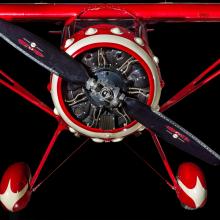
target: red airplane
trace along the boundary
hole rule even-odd
[[[159,107],[160,97],[164,84],[159,67],[159,61],[151,49],[148,40],[148,24],[162,22],[220,22],[220,4],[163,4],[0,4],[0,38],[48,71],[50,75],[48,90],[51,94],[54,108],[48,106],[0,69],[0,84],[8,88],[48,114],[58,122],[57,128],[33,176],[28,165],[24,163],[15,163],[8,167],[4,174],[0,183],[0,201],[7,210],[14,212],[24,209],[30,200],[31,195],[42,183],[35,185],[39,175],[57,139],[61,132],[68,130],[76,136],[86,136],[87,138],[71,155],[77,152],[90,139],[97,143],[122,141],[126,137],[145,130],[149,132],[172,182],[166,180],[167,185],[176,192],[177,197],[184,208],[192,210],[203,207],[207,199],[207,187],[203,171],[196,164],[189,162],[182,163],[179,167],[177,176],[174,175],[161,145],[159,138],[187,153],[211,165],[220,165],[220,155],[188,131],[162,113],[213,79],[220,75],[220,58],[210,66],[166,102]],[[19,22],[28,22],[31,21],[47,21],[52,22],[59,21],[63,22],[61,49],[55,46],[25,29],[19,26]]]

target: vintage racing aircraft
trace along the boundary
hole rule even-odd
[[[188,131],[162,113],[219,75],[220,58],[213,64],[166,102],[159,107],[160,97],[164,82],[161,76],[157,58],[151,50],[148,40],[148,24],[162,22],[220,22],[220,4],[162,4],[0,4],[0,34],[1,42],[5,41],[17,50],[47,70],[50,75],[50,81],[48,87],[54,105],[53,109],[46,105],[2,70],[0,70],[0,84],[8,88],[19,95],[57,120],[58,126],[36,170],[32,176],[28,165],[24,163],[15,163],[8,167],[3,176],[0,185],[0,201],[5,208],[12,212],[20,211],[26,207],[33,191],[37,189],[36,181],[60,133],[67,129],[75,135],[85,136],[97,143],[122,141],[125,137],[146,129],[150,134],[172,182],[167,181],[168,185],[175,190],[177,196],[184,208],[189,209],[196,209],[204,206],[207,199],[207,190],[205,178],[202,171],[196,164],[189,162],[181,163],[176,177],[169,164],[158,137],[185,152],[196,157],[210,165],[220,165],[220,155]],[[32,21],[45,21],[54,22],[60,20],[63,24],[61,49],[21,27],[18,22],[29,22]],[[72,153],[77,151],[84,143]]]

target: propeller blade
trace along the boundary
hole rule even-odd
[[[65,53],[65,52],[61,51],[50,43],[30,32],[18,26],[4,20],[0,20],[0,37],[19,51],[32,60],[51,72],[56,74],[67,80],[77,84],[85,84],[89,77],[85,69],[82,65]]]
[[[194,156],[204,161],[209,164],[214,165],[220,165],[220,155],[210,148],[204,143],[192,134],[170,119],[161,113],[153,110],[148,106],[142,103],[137,100],[132,98],[126,97],[124,101],[126,104],[125,109],[128,114],[146,127],[150,129],[156,133],[160,137],[168,143],[174,145],[181,150]]]

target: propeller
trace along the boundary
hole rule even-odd
[[[30,32],[18,26],[4,20],[0,20],[0,37],[7,42],[12,46],[29,58],[51,72],[63,78],[76,84],[85,85],[85,83],[89,77],[86,70],[82,65],[65,53],[65,52],[61,51],[50,43]]]
[[[125,109],[128,114],[146,127],[150,129],[154,132],[160,137],[168,143],[174,145],[181,150],[192,155],[209,164],[214,165],[220,165],[220,155],[215,152],[204,143],[192,134],[176,123],[161,113],[153,110],[148,106],[144,104],[133,98],[126,97],[124,100],[125,104]]]

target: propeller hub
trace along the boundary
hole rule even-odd
[[[122,92],[127,90],[124,80],[121,75],[115,72],[108,69],[104,69],[96,72],[94,76],[96,78],[91,78],[87,81],[86,85],[87,93],[90,99],[93,104],[99,107],[111,108],[118,107],[125,96]]]

